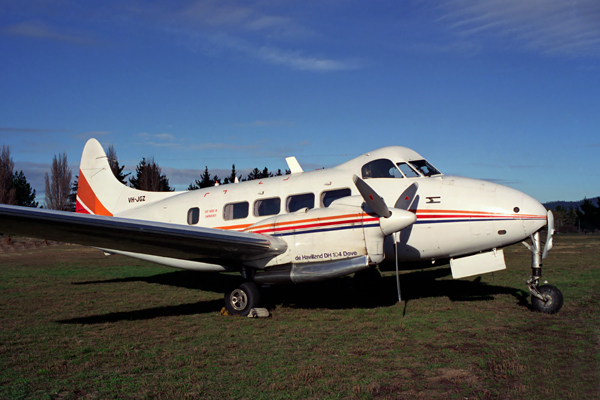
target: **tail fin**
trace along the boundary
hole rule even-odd
[[[107,157],[101,145],[97,140],[92,138],[85,145],[82,155],[78,179],[78,186],[76,204],[76,212],[81,213],[111,216],[117,213],[169,197],[174,195],[174,192],[148,192],[131,188],[118,181],[111,170]]]

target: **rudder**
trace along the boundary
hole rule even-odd
[[[147,192],[129,187],[121,183],[114,175],[111,169],[105,151],[97,140],[92,138],[88,140],[83,150],[79,172],[76,205],[76,212],[90,214],[112,216],[122,211],[134,208],[140,205],[127,202],[127,198],[144,196],[145,204],[172,196],[175,192]]]

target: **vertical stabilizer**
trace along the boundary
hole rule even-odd
[[[286,161],[290,170],[291,174],[303,173],[304,172],[296,158],[292,156],[293,157],[288,157],[287,156]]]
[[[97,140],[92,138],[85,145],[82,155],[78,179],[78,187],[76,205],[76,212],[81,213],[111,216],[120,212],[131,209],[163,199],[174,195],[174,192],[148,192],[131,188],[121,183],[114,175],[111,169],[106,155],[101,145]]]

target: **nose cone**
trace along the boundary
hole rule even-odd
[[[541,203],[532,197],[522,192],[512,188],[498,184],[486,183],[486,187],[495,192],[495,204],[499,213],[518,223],[523,228],[523,237],[527,237],[538,231],[547,224],[547,211]],[[511,230],[517,227],[513,224]]]
[[[518,213],[516,214],[521,216],[526,235],[530,235],[536,232],[547,224],[547,211],[542,204],[532,197],[526,194],[522,193],[521,206]]]
[[[509,244],[526,238],[539,230],[547,224],[547,212],[543,205],[532,197],[520,191],[497,183],[467,178],[446,176],[443,185],[449,189],[448,193],[460,197],[463,209],[479,209],[488,215],[492,215],[496,221],[493,227],[473,224],[472,229],[477,237],[486,235],[486,229],[490,230],[490,235],[494,232],[499,245]]]

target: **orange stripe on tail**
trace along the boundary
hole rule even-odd
[[[90,214],[90,213],[97,215],[114,216],[111,212],[106,209],[97,197],[89,184],[81,170],[79,172],[78,185],[76,209],[76,213],[83,213]]]

